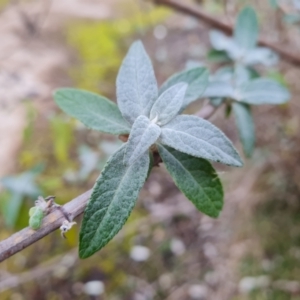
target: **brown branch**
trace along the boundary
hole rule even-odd
[[[232,34],[233,30],[232,26],[208,14],[202,10],[194,7],[190,5],[183,4],[183,1],[179,2],[180,1],[168,0],[153,0],[154,3],[158,5],[162,5],[173,9],[179,12],[186,14],[195,18],[202,21],[212,27],[220,30],[228,34]],[[296,55],[296,54],[286,50],[279,46],[267,41],[263,38],[259,38],[258,44],[262,46],[267,47],[278,53],[283,59],[292,64],[300,67],[300,56]]]
[[[66,218],[62,211],[69,215],[71,220],[83,213],[86,204],[90,197],[92,190],[90,190],[72,200],[63,206],[62,205],[62,210],[57,209],[52,212],[46,216],[43,220],[42,226],[39,230],[35,231],[28,227],[16,233],[4,240],[0,242],[0,263],[20,251],[36,242],[60,227]],[[200,111],[194,114],[200,117],[206,119],[210,118],[216,111],[217,107],[212,106],[211,104],[206,104]]]
[[[44,218],[42,226],[39,230],[35,231],[28,227],[14,234],[1,242],[0,243],[0,263],[18,252],[31,245],[60,227],[65,219],[65,217],[60,210],[55,210]],[[64,210],[69,213],[72,219],[78,216],[82,213],[91,194],[92,189],[80,195],[63,206]]]

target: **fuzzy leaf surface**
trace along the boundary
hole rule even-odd
[[[208,72],[206,68],[202,67],[194,67],[175,74],[168,79],[161,87],[159,91],[160,95],[172,86],[178,83],[183,82],[187,83],[188,87],[185,96],[181,111],[190,104],[200,98],[208,84]]]
[[[146,152],[147,152],[151,145],[155,143],[159,137],[161,132],[161,128],[157,125],[151,122],[147,117],[143,116],[139,116],[135,121],[132,127],[131,133],[130,133],[128,141],[126,144],[126,153],[124,159],[124,163],[131,164],[142,156]]]
[[[57,105],[67,114],[81,121],[83,124],[92,129],[107,133],[118,135],[119,134],[126,134],[130,132],[130,127],[128,122],[122,116],[116,104],[104,97],[93,93],[82,90],[70,88],[65,88],[59,89],[54,93],[54,98]]]
[[[181,152],[197,157],[203,158],[233,166],[241,167],[243,164],[239,155],[229,139],[216,127],[214,125],[207,121],[198,117],[189,115],[180,115],[175,118],[169,123],[161,128],[162,130],[160,139],[161,143],[171,147]]]
[[[150,120],[156,119],[156,123],[159,125],[163,125],[167,123],[175,117],[179,112],[182,106],[185,94],[188,87],[189,86],[185,83],[180,82],[172,86],[161,94],[154,104],[151,110],[150,115]]]
[[[157,84],[152,64],[141,42],[139,41],[133,43],[121,66],[117,79],[117,100],[119,109],[126,120],[131,124],[133,124],[136,118],[141,115],[149,116],[150,111],[154,103],[158,96],[158,91]]]
[[[106,245],[120,230],[128,218],[136,202],[139,193],[146,179],[149,167],[149,154],[145,153],[141,158],[129,166],[124,165],[123,161],[126,147],[124,145],[110,158],[94,186],[92,195],[86,207],[80,232],[79,247],[79,254],[80,258],[86,258],[92,255]]]
[[[168,171],[172,177],[176,185],[187,198],[195,205],[197,209],[211,217],[217,217],[222,209],[223,205],[223,192],[222,185],[214,169],[210,163],[204,159],[194,157],[171,148],[160,145],[158,145],[159,153]]]
[[[282,104],[288,101],[290,97],[290,93],[285,87],[273,80],[265,78],[259,78],[253,80],[246,84],[240,87],[238,93],[238,100],[246,103],[255,105],[266,104]]]
[[[236,24],[235,25],[234,34],[234,38],[237,44],[246,50],[254,49],[257,43],[258,33],[259,32],[258,23],[255,11],[252,7],[246,7],[239,13]]]
[[[253,152],[255,141],[255,128],[253,119],[251,111],[249,105],[243,103],[233,102],[232,106],[234,111],[235,119],[239,134],[240,140],[243,146],[244,152],[246,156],[251,157],[251,156]]]

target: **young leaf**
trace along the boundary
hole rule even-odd
[[[258,27],[258,23],[255,11],[252,7],[245,7],[239,14],[237,18],[237,20],[234,31],[234,38],[237,44],[246,50],[249,50],[255,48],[257,41],[259,28]]]
[[[30,219],[29,220],[29,226],[34,230],[36,230],[40,228],[44,217],[44,213],[42,209],[39,207],[32,207],[29,212]]]
[[[253,49],[249,51],[248,51],[243,60],[243,61],[246,65],[250,65],[261,64],[269,67],[274,65],[278,63],[279,59],[279,56],[273,51],[267,48],[261,47],[257,47]]]
[[[199,99],[204,91],[208,83],[208,72],[206,68],[202,67],[195,67],[190,69],[177,73],[172,76],[165,82],[164,82],[159,91],[160,95],[166,91],[169,88],[177,83],[184,82],[188,84],[188,86],[182,106],[181,111],[185,108],[191,103]]]
[[[209,122],[196,116],[184,115],[180,115],[175,118],[169,123],[161,128],[162,130],[160,139],[161,143],[171,147],[179,151],[198,157],[220,162],[225,164],[239,167],[243,165],[240,157],[231,142],[219,129]]]
[[[171,148],[158,145],[159,153],[168,171],[172,177],[176,185],[187,198],[195,205],[197,209],[211,217],[218,217],[219,214],[223,206],[223,191],[221,183],[215,171],[209,162],[203,159],[194,157]]]
[[[238,127],[239,134],[241,142],[243,146],[244,152],[246,156],[251,157],[251,156],[253,152],[255,141],[255,134],[254,123],[251,111],[249,105],[243,103],[233,102],[232,105],[235,117],[237,127]]]
[[[286,88],[275,81],[270,79],[264,78],[259,78],[253,80],[246,84],[240,87],[238,93],[238,100],[245,103],[257,105],[264,104],[282,104],[288,101],[290,97],[290,94]]]
[[[202,96],[202,97],[215,98],[229,98],[233,97],[234,93],[234,89],[230,82],[222,81],[216,81],[214,80],[210,82],[207,88],[204,92]]]
[[[147,117],[143,116],[139,116],[135,121],[132,128],[128,141],[126,145],[126,153],[124,159],[124,163],[131,164],[142,156],[148,150],[151,145],[155,143],[159,136],[161,132],[161,128],[157,125],[151,122]]]
[[[156,101],[153,106],[150,112],[150,120],[156,120],[157,125],[163,125],[167,123],[176,116],[179,112],[182,106],[184,98],[188,85],[182,82],[174,85],[162,93]]]
[[[80,233],[79,248],[79,255],[82,259],[90,256],[102,248],[117,234],[124,224],[129,216],[134,206],[140,191],[146,179],[149,167],[149,154],[145,153],[140,159],[136,161],[130,166],[124,165],[123,160],[126,147],[122,146],[109,160],[93,188],[93,192],[85,210]]]
[[[85,125],[90,128],[96,130],[103,132],[117,135],[122,134],[126,134],[130,132],[130,127],[126,120],[122,116],[116,104],[104,97],[87,91],[69,88],[62,89],[58,89],[54,94],[54,98],[57,105],[66,113],[79,120]]]
[[[121,66],[117,79],[117,98],[118,106],[122,114],[127,121],[132,124],[137,117],[141,115],[149,116],[151,108],[158,96],[158,91],[157,84],[151,61],[146,52],[141,41],[133,43]]]

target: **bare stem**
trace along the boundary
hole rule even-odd
[[[196,8],[190,5],[184,4],[184,1],[178,2],[180,1],[168,0],[152,0],[155,4],[164,6],[169,7],[179,12],[186,14],[195,18],[202,21],[212,27],[220,30],[228,34],[232,34],[233,30],[232,26],[208,14],[199,8]],[[297,55],[279,46],[267,41],[261,37],[257,43],[262,46],[267,47],[278,53],[283,59],[290,63],[299,67],[300,65],[300,56]]]

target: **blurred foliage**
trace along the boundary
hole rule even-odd
[[[67,39],[69,43],[77,52],[81,61],[81,65],[74,68],[69,72],[74,81],[77,87],[96,92],[109,93],[114,89],[114,84],[117,71],[123,58],[123,54],[128,46],[123,41],[134,34],[142,33],[159,22],[165,19],[169,13],[163,9],[156,9],[149,12],[140,11],[136,13],[131,12],[131,16],[122,19],[110,20],[98,22],[79,22],[70,24],[67,33]],[[133,5],[130,6],[134,10]]]

